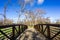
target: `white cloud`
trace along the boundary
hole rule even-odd
[[[25,2],[29,2],[31,0],[25,0]]]
[[[34,0],[25,0],[25,3],[29,3],[33,1]]]
[[[44,1],[45,0],[38,0],[38,4],[42,4]]]
[[[34,3],[33,4],[34,0],[24,0],[26,5],[27,4],[29,3],[32,7]]]

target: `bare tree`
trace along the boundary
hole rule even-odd
[[[31,11],[33,10],[28,10],[25,12],[26,20],[29,21],[30,19],[30,24],[33,25],[41,22],[43,18],[43,16],[41,15],[45,14],[43,10],[37,9],[39,10]]]
[[[0,25],[3,25],[3,19],[0,19]]]
[[[0,14],[1,15],[4,17],[4,21],[3,24],[7,23],[6,22],[7,16],[6,18],[7,7],[10,2],[10,0],[6,0],[8,1],[4,4],[4,14]]]
[[[25,8],[27,4],[32,4],[33,2],[33,0],[18,0],[18,4],[20,5],[20,9],[17,11],[19,11],[18,14],[18,21],[17,22],[22,19],[20,19],[20,18],[22,14],[22,13],[26,13],[25,9],[26,10]],[[24,14],[26,17],[27,19],[27,16],[28,15]]]
[[[56,22],[56,24],[60,24],[60,19],[57,19]]]
[[[45,11],[40,9],[41,8],[37,8],[34,10],[35,18],[35,24],[38,24],[42,23],[42,19],[44,18],[44,14],[47,13]]]
[[[25,7],[27,4],[32,4],[34,0],[18,0],[19,1],[19,5],[20,5],[21,9],[20,9],[20,12],[24,12],[25,17],[27,18],[25,20],[27,22],[27,21],[30,21],[31,26],[32,24],[40,23],[42,21],[43,18],[42,17],[43,17],[43,14],[45,14],[45,11],[41,10],[40,8],[36,8],[34,11],[33,10],[27,10],[27,9],[25,9]],[[19,17],[22,16],[19,14]],[[39,20],[40,20],[40,21]],[[38,22],[39,21],[39,22]]]
[[[47,17],[46,19],[46,23],[51,23],[50,18],[51,17]]]
[[[16,11],[18,14],[18,18],[17,23],[20,23],[21,19],[20,18],[22,14],[23,11],[24,13],[25,6],[25,2],[22,0],[18,0],[18,3],[20,7],[18,8],[21,8],[17,11]]]

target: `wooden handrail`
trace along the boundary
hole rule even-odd
[[[9,25],[0,25],[0,28],[6,28],[15,26],[19,26],[22,25],[26,26],[28,25],[20,24],[13,24]]]
[[[34,27],[37,30],[41,33],[47,38],[47,40],[55,40],[55,39],[59,40],[58,38],[60,38],[60,24],[37,24],[37,25],[34,25]],[[54,31],[51,29],[54,28]],[[57,32],[56,30],[58,30]],[[53,36],[52,34],[54,34]],[[59,37],[57,37],[58,35]],[[53,31],[53,32],[52,31]],[[52,33],[52,34],[51,33]]]
[[[16,40],[19,35],[27,29],[27,25],[21,24],[13,24],[11,25],[0,25],[0,32],[1,34],[0,35],[2,34],[7,38],[11,40]],[[12,31],[11,35],[13,35],[11,37],[6,34],[3,30],[1,30],[2,29],[10,28],[10,26],[12,30],[10,31]],[[1,40],[4,40],[2,39],[1,38],[1,37],[0,38]],[[5,31],[6,31],[6,30],[5,29]]]
[[[47,25],[51,26],[60,27],[60,24],[35,24],[38,25]]]

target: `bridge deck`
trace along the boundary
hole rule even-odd
[[[33,28],[28,28],[28,29],[23,32],[25,33],[22,33],[18,39],[23,40],[45,40],[45,37]]]

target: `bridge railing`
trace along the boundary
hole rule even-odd
[[[60,40],[60,24],[36,24],[38,25],[34,25],[34,28],[44,35],[46,38],[46,40]]]
[[[9,39],[12,40],[16,40],[20,34],[26,30],[27,29],[27,25],[19,24],[13,24],[11,25],[1,25],[0,28],[0,40],[2,40],[7,39],[5,40]]]

